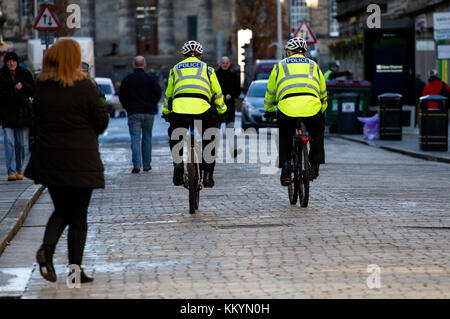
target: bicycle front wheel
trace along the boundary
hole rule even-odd
[[[193,163],[188,163],[187,166],[188,172],[188,176],[189,184],[188,182],[189,190],[189,213],[191,214],[195,214],[196,206],[198,207],[198,199],[197,201],[198,195],[197,186],[195,182],[195,164]]]
[[[298,147],[294,141],[293,150],[295,151],[293,152],[294,156],[293,165],[293,176],[291,176],[292,180],[291,184],[289,185],[288,186],[288,192],[289,198],[291,205],[296,205],[298,196],[299,196],[300,181],[300,177],[299,170],[301,163],[300,164],[299,152]]]
[[[301,207],[306,207],[308,206],[309,198],[309,185],[310,179],[309,181],[310,171],[310,166],[308,154],[308,148],[305,144],[302,148],[301,154],[302,158],[301,165],[301,169],[299,191],[299,198]]]

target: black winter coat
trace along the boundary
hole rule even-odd
[[[161,98],[162,94],[162,89],[154,76],[146,72],[142,69],[139,68],[134,70],[134,72],[125,77],[121,84],[119,94],[119,98],[122,105],[129,115],[136,114],[157,114],[158,112],[157,104]]]
[[[38,81],[36,85],[36,91],[33,105],[36,140],[32,148],[30,161],[24,176],[34,180],[36,184],[42,184],[46,186],[62,186],[78,188],[104,188],[104,167],[99,154],[98,137],[107,127],[109,118],[98,93],[91,80],[87,79],[75,82],[75,86],[63,88],[57,82],[47,81],[43,82]]]
[[[32,124],[32,115],[30,99],[33,95],[34,89],[34,81],[31,73],[27,69],[17,66],[15,79],[14,83],[9,70],[5,65],[0,71],[0,121],[4,128],[15,128],[30,127]],[[23,85],[21,90],[16,90],[15,85],[20,82]]]
[[[219,67],[216,72],[216,74],[224,96],[224,100],[227,107],[228,119],[232,119],[234,122],[235,104],[235,99],[238,98],[241,92],[240,81],[239,77],[229,69],[225,70]],[[231,94],[231,100],[226,100],[225,98],[227,94]]]

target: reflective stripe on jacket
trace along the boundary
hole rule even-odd
[[[315,115],[320,111],[324,112],[327,107],[327,91],[324,77],[318,65],[313,61],[299,54],[294,54],[275,65],[270,75],[264,103],[265,109],[270,112],[275,111],[275,105],[278,104],[278,108],[283,114],[293,117],[310,117]]]
[[[223,114],[227,110],[221,88],[213,68],[207,66],[207,64],[194,57],[190,57],[175,65],[170,72],[168,83],[164,99],[163,110],[164,114],[169,114],[171,110],[175,113],[186,114],[201,114],[207,111],[211,107],[211,103],[215,105],[219,114]],[[176,97],[180,95],[189,94],[200,95],[200,97]],[[172,100],[172,109],[170,110],[169,101]]]

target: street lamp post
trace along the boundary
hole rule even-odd
[[[277,60],[281,60],[282,54],[281,55],[282,41],[282,32],[281,13],[281,1],[283,0],[277,0],[277,41],[278,45],[276,53],[276,58]]]

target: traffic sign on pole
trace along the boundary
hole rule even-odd
[[[52,11],[49,5],[44,5],[42,10],[40,14],[33,27],[33,29],[44,31],[54,31],[58,30],[62,27],[61,26],[56,17]]]
[[[294,33],[294,37],[301,37],[306,40],[307,44],[309,45],[316,44],[317,42],[317,40],[309,26],[306,21],[303,21],[300,25],[295,34]]]

